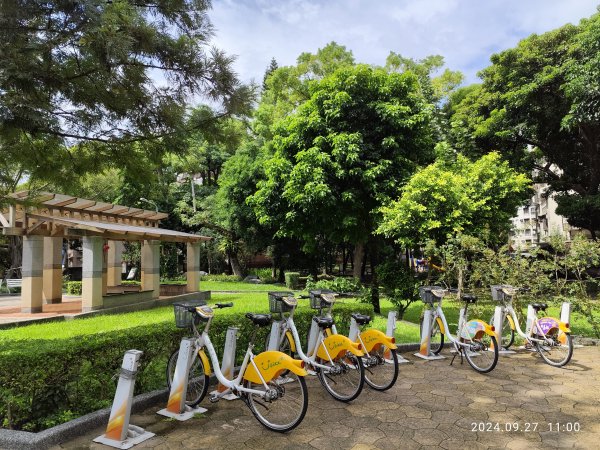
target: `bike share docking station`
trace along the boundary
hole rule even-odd
[[[181,341],[176,367],[166,408],[158,411],[157,414],[183,421],[193,418],[195,414],[205,413],[207,409],[200,407],[192,408],[186,404],[186,395],[190,368],[196,355],[193,355],[194,339],[190,338],[186,338]]]
[[[130,419],[132,404],[135,381],[140,358],[143,352],[138,350],[130,350],[125,353],[117,387],[107,427],[104,434],[94,439],[93,442],[99,443],[121,449],[128,449],[148,439],[152,438],[155,434],[144,430],[143,428],[130,424]]]
[[[391,311],[388,313],[388,317],[386,331],[386,336],[391,337],[395,337],[395,332],[397,324],[397,311]],[[406,363],[410,362],[402,356],[400,354],[397,350],[396,352],[397,358],[398,363],[401,364]],[[392,362],[390,359],[388,362]]]
[[[237,336],[239,329],[236,327],[228,327],[226,337],[223,356],[221,366],[221,371],[228,380],[233,380],[234,376],[234,368]],[[220,395],[229,388],[219,383],[216,390],[210,392],[211,396],[217,396],[221,399],[224,399],[229,401],[236,400],[240,397],[232,393]]]
[[[421,331],[421,338],[419,351],[413,355],[426,360],[436,360],[445,359],[445,356],[439,355],[434,354],[431,350],[431,337],[432,315],[432,310],[427,308],[424,312],[422,323],[423,325]]]

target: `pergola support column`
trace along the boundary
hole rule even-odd
[[[195,292],[199,291],[200,273],[200,243],[196,242],[197,243],[187,243],[187,255],[186,259],[187,263],[187,268],[186,275],[187,281],[186,292]]]
[[[105,276],[103,248],[105,240],[101,237],[92,236],[83,238],[82,242],[83,247],[82,288],[82,311],[86,312],[103,308],[103,294],[105,282],[104,281]]]
[[[43,237],[39,236],[24,236],[23,239],[22,279],[21,300],[21,311],[24,313],[33,313],[42,311],[43,297],[43,262],[44,244]]]
[[[109,240],[108,242],[109,250],[108,248],[107,279],[107,286],[117,286],[121,285],[122,260],[122,256],[124,249],[124,243],[121,241],[113,241]]]
[[[142,290],[153,290],[153,298],[158,298],[160,294],[160,241],[154,240],[147,240],[142,243],[141,256],[141,274]]]
[[[43,274],[43,299],[46,304],[62,303],[62,259],[63,241],[62,237],[44,237]]]

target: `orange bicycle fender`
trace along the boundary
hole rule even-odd
[[[496,336],[492,326],[481,320],[475,319],[476,320],[471,320],[463,327],[460,338],[461,337],[465,339],[480,339],[484,333],[494,337]]]
[[[389,337],[382,332],[374,329],[370,329],[360,334],[360,336],[362,341],[365,346],[365,351],[370,352],[376,344],[382,344],[386,345],[390,349],[397,349],[397,345],[393,342],[391,337]]]
[[[511,330],[515,331],[514,330],[516,329],[514,321],[511,315],[507,315],[506,317],[507,317]]]
[[[211,375],[211,368],[208,357],[207,356],[204,350],[205,349],[201,349],[198,354],[203,364],[205,373],[207,375]]]
[[[297,360],[284,353],[277,351],[265,351],[253,358],[254,365],[250,363],[246,369],[243,378],[253,383],[262,384],[262,381],[256,369],[257,368],[266,383],[277,377],[283,371],[288,370],[300,376],[306,376],[307,372],[304,368],[304,364],[301,360]]]
[[[337,358],[341,352],[350,352],[357,356],[363,356],[364,354],[360,348],[360,344],[352,342],[348,337],[338,334],[332,334],[325,339],[323,343],[327,349],[326,352],[322,345],[319,345],[317,352],[318,357],[324,360],[329,360],[329,356],[333,359]]]
[[[445,334],[445,330],[443,322],[439,317],[436,317],[436,321],[438,324],[439,329],[442,334]]]
[[[288,340],[290,347],[291,352],[296,353],[296,346],[295,341],[291,332],[290,330],[286,331],[286,336]]]

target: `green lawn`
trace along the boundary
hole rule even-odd
[[[257,284],[238,282],[207,281],[200,280],[200,290],[223,291],[242,291],[246,292],[275,291],[289,291],[285,285],[281,284]]]
[[[65,322],[53,322],[31,325],[3,330],[0,334],[0,342],[13,340],[36,339],[48,340],[61,339],[131,328],[155,323],[174,322],[172,305],[148,310],[121,314],[105,315]],[[285,291],[281,286],[267,285],[254,285],[245,283],[217,282],[210,282],[211,286],[227,285],[231,287],[218,290],[246,291],[235,293],[213,292],[211,303],[222,302],[234,302],[234,308],[228,309],[226,313],[243,312],[268,312],[268,297],[266,292],[256,292],[258,287],[267,287]],[[422,302],[415,302],[409,306],[401,322],[397,322],[396,337],[398,343],[419,342],[419,320],[422,309]],[[571,326],[574,335],[593,336],[592,328],[580,313],[572,313]],[[444,311],[451,331],[455,332],[461,303],[447,299],[444,303]],[[493,313],[494,305],[489,303],[482,303],[469,310],[469,317],[489,321]],[[382,315],[375,315],[372,326],[385,332],[388,312],[393,309],[393,305],[386,299],[381,299]],[[559,316],[559,307],[553,307],[548,309],[548,316]],[[299,299],[299,308],[305,309],[309,308],[308,299]],[[354,299],[345,298],[337,300],[342,303],[354,303]],[[207,290],[208,281],[202,287]],[[217,314],[222,314],[226,311],[217,311]],[[212,286],[210,290],[217,290]]]

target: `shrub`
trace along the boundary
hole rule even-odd
[[[325,279],[314,281],[309,277],[306,284],[306,290],[319,289],[328,289],[336,292],[345,293],[356,293],[361,294],[365,288],[361,285],[360,281],[350,277],[336,277],[331,280]]]
[[[403,316],[409,305],[418,300],[418,288],[420,284],[419,280],[415,277],[411,270],[401,263],[388,261],[379,265],[376,269],[383,294],[389,299],[394,306],[398,308],[398,319],[402,320]]]
[[[299,289],[299,285],[300,273],[296,272],[286,272],[285,275],[285,282],[286,286],[290,289],[295,290]]]
[[[259,277],[260,280],[264,283],[268,284],[272,284],[277,282],[276,278],[272,276],[272,269],[268,268],[262,268],[258,269],[254,269],[253,271],[255,275]]]
[[[201,277],[202,282],[203,281],[228,282],[233,282],[242,281],[242,278],[238,276],[234,275],[218,274],[208,274],[210,275],[205,275]]]
[[[68,281],[66,284],[66,290],[67,294],[72,295],[81,295],[82,293],[82,282],[80,281]]]
[[[4,427],[32,431],[38,431],[47,428],[110,405],[117,385],[111,378],[119,372],[124,352],[130,349],[137,349],[144,352],[136,379],[135,394],[166,387],[165,371],[167,360],[171,352],[178,347],[180,339],[189,332],[175,328],[170,312],[153,323],[98,333],[99,323],[110,317],[120,326],[128,324],[127,314],[82,319],[88,334],[78,335],[75,340],[71,335],[61,338],[61,332],[68,324],[46,324],[42,326],[51,328],[52,339],[9,339],[10,334],[0,337],[0,421]],[[252,323],[244,317],[244,313],[226,309],[218,311],[211,328],[211,337],[219,355],[222,351],[227,328],[234,325],[240,331],[237,344],[236,363],[240,365],[253,329]],[[333,312],[340,333],[348,333],[351,312],[372,314],[372,308],[366,305],[338,302]],[[294,317],[301,337],[307,334],[314,311],[307,308],[299,308]],[[256,352],[261,351],[270,327],[262,327],[258,335]],[[18,332],[26,332],[27,326]]]

